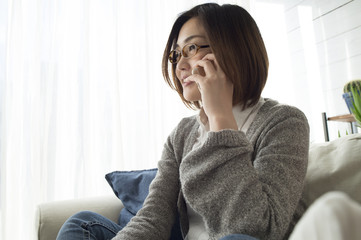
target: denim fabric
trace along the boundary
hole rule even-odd
[[[108,240],[113,238],[122,228],[120,225],[116,224],[112,221],[96,213],[88,211],[84,211],[76,214],[69,218],[63,225],[58,233],[57,240]],[[222,238],[219,240],[257,240],[257,239],[246,235],[238,234],[233,234]]]
[[[61,228],[56,239],[59,240],[105,240],[112,239],[121,229],[121,227],[110,220],[96,213],[91,212],[87,211],[83,211],[74,215],[67,220]]]
[[[255,238],[247,235],[239,234],[231,234],[233,235],[229,235],[222,238],[219,240],[259,240]]]

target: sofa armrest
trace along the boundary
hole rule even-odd
[[[36,229],[37,235],[39,240],[49,240],[56,239],[57,234],[64,222],[71,216],[78,212],[87,210],[95,212],[104,216],[117,223],[120,212],[123,207],[122,203],[119,199],[114,196],[104,196],[100,197],[79,199],[60,201],[45,203],[38,205],[37,209],[36,218]]]

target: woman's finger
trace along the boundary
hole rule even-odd
[[[209,61],[213,63],[215,68],[218,69],[219,67],[219,65],[217,59],[216,59],[214,54],[212,53],[210,53],[206,55],[202,58],[202,60],[207,61]]]
[[[199,90],[200,92],[201,90],[201,88],[199,83],[197,81],[196,83]]]
[[[189,76],[184,80],[187,82],[195,82],[198,86],[203,79],[203,76],[202,76],[199,74],[193,74]]]
[[[196,67],[199,68],[199,67],[203,68],[204,72],[203,76],[209,75],[207,76],[215,75],[217,71],[217,70],[212,60],[202,60],[204,59],[200,60],[196,63]]]
[[[209,53],[205,55],[202,59],[203,60],[208,60],[216,62],[216,59],[214,54],[213,53]]]

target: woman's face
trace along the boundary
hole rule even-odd
[[[185,79],[192,74],[192,69],[196,66],[196,62],[200,60],[207,54],[211,52],[211,50],[208,46],[208,48],[200,48],[196,54],[192,57],[186,58],[182,56],[177,64],[176,69],[176,75],[182,85],[183,89],[183,95],[186,100],[193,102],[201,100],[201,95],[196,83],[194,82],[184,82],[184,78]],[[191,43],[200,46],[209,44],[206,38],[206,34],[204,29],[197,18],[190,18],[182,27],[179,33],[176,49],[181,52],[183,47],[187,44]]]

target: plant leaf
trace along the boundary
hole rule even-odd
[[[360,125],[361,123],[361,100],[360,91],[355,87],[351,87],[351,91],[353,96],[352,101],[352,105],[351,110],[355,118]]]

